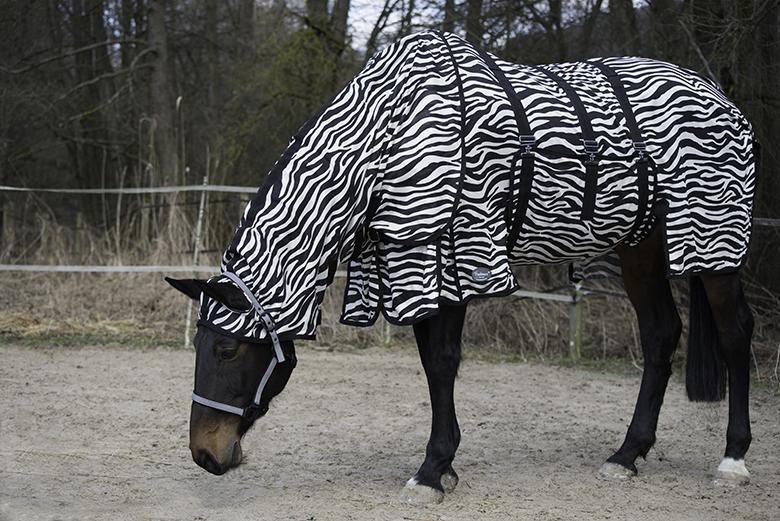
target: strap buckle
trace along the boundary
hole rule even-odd
[[[645,141],[632,141],[632,145],[633,147],[637,152],[641,160],[646,154],[647,146]]]
[[[529,154],[531,150],[536,144],[536,138],[532,135],[519,135],[519,143],[523,150],[523,154]]]
[[[242,418],[248,421],[253,421],[260,417],[264,416],[268,411],[268,404],[261,405],[253,402],[243,410]]]
[[[588,156],[588,161],[592,162],[596,161],[595,157],[599,150],[599,146],[597,141],[595,139],[591,140],[587,139],[582,139],[581,141],[583,144],[585,151]]]

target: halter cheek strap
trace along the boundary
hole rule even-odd
[[[274,323],[270,315],[260,304],[246,284],[236,275],[230,272],[225,272],[221,274],[232,280],[242,291],[251,304],[256,315],[264,326],[270,338],[274,352],[274,356],[270,361],[256,390],[253,401],[249,406],[242,408],[209,399],[192,392],[192,401],[207,407],[237,415],[250,420],[266,412],[260,404],[263,391],[277,365],[285,361],[285,359]]]

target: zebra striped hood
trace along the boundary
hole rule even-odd
[[[749,241],[755,174],[752,128],[715,84],[675,65],[641,58],[617,58],[535,67],[503,62],[452,34],[424,32],[402,39],[377,54],[343,90],[298,132],[258,193],[249,204],[223,257],[222,270],[238,274],[273,317],[281,338],[312,338],[320,320],[320,303],[340,261],[349,263],[342,323],[370,326],[382,312],[391,323],[410,324],[438,311],[439,302],[462,303],[472,298],[508,294],[518,287],[510,266],[604,259],[619,243],[638,243],[659,220],[665,229],[670,276],[735,269],[743,262]],[[225,334],[251,341],[265,341],[266,333],[253,315],[239,313],[203,296],[199,323]]]

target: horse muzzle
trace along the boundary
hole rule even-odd
[[[240,426],[241,418],[209,409],[193,403],[190,421],[190,441],[189,446],[194,462],[212,474],[221,475],[240,464],[242,460],[241,437]]]
[[[223,453],[220,458],[206,448],[195,448],[191,447],[192,456],[195,463],[210,473],[217,475],[221,475],[225,473],[229,470],[238,466],[242,460],[242,451],[239,441],[235,441],[229,451],[229,455],[226,459]]]

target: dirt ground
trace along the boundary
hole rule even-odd
[[[326,352],[305,344],[299,347],[299,365],[287,389],[244,441],[245,465],[221,477],[211,476],[191,462],[187,444],[187,425],[193,354],[184,350],[140,350],[112,348],[56,349],[0,348],[0,519],[9,520],[163,519],[168,520],[373,520],[588,519],[675,520],[780,520],[780,398],[766,389],[756,389],[752,402],[754,441],[747,461],[754,482],[738,488],[715,487],[710,480],[724,445],[726,405],[704,406],[688,404],[679,383],[671,385],[659,424],[658,445],[640,467],[639,477],[624,484],[598,479],[597,467],[621,441],[632,410],[639,377],[517,363],[464,362],[456,390],[463,439],[454,466],[462,478],[458,488],[439,505],[418,507],[399,502],[399,490],[420,464],[427,439],[430,413],[424,379],[413,351]]]

